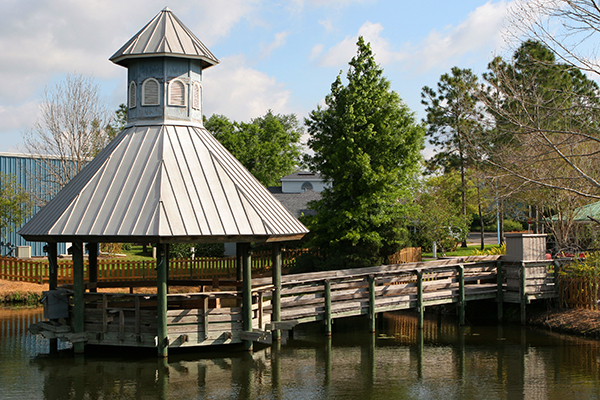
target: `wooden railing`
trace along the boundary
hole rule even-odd
[[[293,320],[299,323],[320,320],[330,321],[335,318],[369,314],[413,308],[421,310],[426,306],[456,303],[462,309],[466,301],[485,299],[497,299],[499,286],[503,292],[506,283],[497,281],[498,262],[491,257],[475,260],[443,260],[424,263],[414,263],[354,269],[320,272],[283,276],[281,286],[281,312],[282,320]],[[253,279],[253,287],[265,286],[267,291],[266,295],[270,297],[269,278]],[[270,312],[270,307],[266,306],[264,312]]]
[[[199,279],[222,278],[236,278],[236,261],[235,257],[198,257],[194,259],[169,259],[170,266],[169,279]],[[98,282],[108,282],[128,280],[156,280],[156,260],[140,260],[134,261],[111,258],[111,259],[98,259]],[[47,260],[35,260],[0,257],[0,279],[16,281],[37,283],[41,284],[49,281],[49,266]],[[272,257],[269,251],[252,253],[252,270],[256,273],[269,271],[272,267]],[[57,272],[59,284],[73,284],[73,264],[71,260],[59,260]],[[282,253],[282,268],[288,268],[294,264],[296,257],[306,252],[306,249],[284,249]],[[84,279],[89,280],[88,261],[84,259]]]

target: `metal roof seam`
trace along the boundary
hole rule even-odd
[[[148,36],[149,38],[145,44],[143,48],[141,53],[145,53],[147,51],[150,44],[151,43],[157,28],[158,28],[160,21],[159,17],[161,14],[160,12],[146,27],[146,29],[151,28],[151,31],[150,31]],[[154,22],[153,26],[151,27],[149,26]],[[142,36],[138,35],[138,38]]]
[[[154,171],[150,185],[147,186],[150,188],[156,186],[156,182],[159,177],[160,171],[160,164],[154,170]],[[144,210],[147,204],[148,204],[148,200],[150,196],[151,191],[152,190],[148,189],[141,205],[140,210]],[[133,223],[132,232],[136,232],[141,219],[142,212],[136,219],[134,225]],[[152,224],[153,218],[147,224],[145,228],[146,233],[148,233],[148,229]]]
[[[80,173],[73,178],[61,191],[68,193],[75,193],[68,203],[70,204],[68,213],[65,209],[61,214],[64,217],[62,230],[64,230],[69,224],[73,216],[73,212],[81,197],[81,194],[90,184],[91,179],[96,175],[97,169],[90,168],[89,165],[84,166]],[[56,227],[61,218],[59,217],[49,230],[50,231]],[[76,222],[76,227],[74,231],[76,233],[82,219]],[[100,166],[103,164],[100,157],[96,163]],[[56,202],[57,206],[60,206],[60,202]],[[107,157],[110,158],[110,152]]]
[[[272,217],[271,213],[277,214],[281,217],[282,213],[288,215],[295,220],[295,217],[292,216],[278,200],[266,193],[266,190],[255,177],[248,172],[248,176],[240,172],[240,167],[244,168],[238,163],[232,161],[236,159],[229,153],[223,152],[221,159],[229,164],[232,169],[235,169],[239,172],[235,175],[240,178],[240,184],[246,184],[245,189],[246,191],[254,193],[255,196],[247,197],[252,199],[251,204],[256,207],[267,207],[270,212],[267,213],[267,217]],[[265,201],[262,205],[255,202],[256,195],[257,196],[264,199],[268,199],[272,200],[278,204],[278,207],[274,207],[272,201]],[[274,222],[276,226],[279,226],[281,231],[285,230],[285,226],[277,223],[281,218],[274,218],[272,222]],[[298,229],[298,226],[294,226],[295,229]],[[243,178],[248,178],[248,180]]]
[[[210,156],[210,160],[216,173],[216,176],[220,184],[221,189],[223,189],[223,183],[220,175],[217,171],[218,160],[215,160],[215,156],[211,151]],[[236,228],[238,234],[240,231],[238,224],[235,218],[235,214],[228,199],[226,195],[224,196],[227,204],[229,211],[235,225],[235,230]]]
[[[205,174],[206,174],[200,161],[198,152],[194,141],[194,137],[188,126],[183,128],[185,133],[190,141],[190,145],[187,151],[194,153],[189,155],[184,149],[182,144],[182,152],[186,161],[187,168],[187,172],[190,176],[190,180],[194,188],[195,200],[198,204],[202,218],[202,222],[200,219],[197,212],[195,215],[199,225],[206,224],[206,228],[210,236],[213,234],[208,211],[206,205],[202,202],[203,197],[199,186],[201,178],[210,194],[210,189],[208,186]],[[193,166],[198,167],[198,171],[192,171],[192,163],[198,164]],[[176,131],[181,127],[174,127]],[[197,177],[196,179],[192,179],[193,175]],[[210,197],[212,198],[212,193]]]
[[[182,194],[179,186],[183,187],[183,191],[187,192],[187,188],[185,182],[181,176],[181,171],[177,157],[163,157],[166,159],[174,159],[177,171],[170,172],[166,165],[164,172],[170,187],[173,199],[177,207],[177,211],[182,222],[182,224],[186,234],[189,234],[190,232],[183,210],[184,207],[179,203],[184,200],[180,198]],[[166,138],[173,154],[175,156],[174,144],[168,131],[170,130],[166,126],[165,130]],[[179,180],[182,184],[177,186],[175,180]],[[179,173],[179,177],[175,176],[178,171]],[[188,202],[190,199],[188,192]],[[163,152],[167,152],[166,148]],[[193,208],[190,200],[190,205]],[[163,146],[164,149],[167,146]]]
[[[192,172],[190,169],[190,162],[188,159],[186,150],[182,144],[181,137],[186,134],[191,138],[189,135],[189,130],[186,130],[180,134],[178,127],[171,127],[175,132],[176,136],[179,140],[176,142],[179,144],[178,149],[184,162],[185,163],[177,163],[182,179],[185,183],[184,187],[193,211],[193,216],[200,232],[202,232],[201,222],[200,222],[193,198],[199,198],[195,180],[192,177]],[[200,212],[204,215],[204,211],[201,202],[197,201],[200,208]],[[195,196],[192,196],[191,185],[193,187]],[[183,166],[187,166],[187,168],[183,168]],[[183,175],[187,175],[188,179]],[[179,162],[179,157],[176,158]]]
[[[182,49],[182,53],[186,54],[187,50],[184,45],[182,40],[179,36],[176,28],[172,18],[172,13],[168,13],[169,17],[165,22],[165,26],[168,22],[173,29],[173,33],[178,42],[181,49]]]
[[[113,158],[116,158],[117,165],[115,169],[116,173],[109,177],[109,184],[104,186],[108,188],[106,194],[110,193],[115,187],[115,180],[125,158],[124,156],[130,144],[131,144],[132,136],[127,136],[128,139],[124,149],[120,151],[121,157],[118,158],[114,157],[115,153],[116,152],[112,152],[110,156],[105,160],[104,164],[108,169]],[[99,232],[102,234],[106,233],[107,228],[111,221],[112,213],[104,221],[104,225],[99,227]],[[102,197],[102,201],[99,210],[102,210],[108,203],[109,197],[106,195]],[[112,209],[114,210],[114,206],[118,200],[113,199],[112,203],[113,203]],[[118,147],[114,149],[115,151],[122,146],[118,146]],[[123,142],[122,140],[119,144],[121,145]]]
[[[96,181],[96,188],[100,187],[100,183],[102,182],[104,177],[107,170],[107,166],[111,161],[114,154],[114,150],[110,155],[110,156],[105,159],[101,168],[101,172]],[[99,217],[106,198],[103,198],[103,201],[98,205],[92,224],[88,227],[88,232],[94,232],[95,227]],[[131,136],[124,136],[119,143],[120,146],[124,141],[128,141],[126,147],[130,146],[131,140]],[[94,198],[97,192],[95,189],[90,198]],[[82,218],[82,222],[85,216],[85,212]]]
[[[126,203],[124,211],[122,212],[118,221],[118,224],[115,230],[117,234],[120,234],[122,228],[126,218],[133,204],[133,198],[135,197],[136,191],[132,189],[129,193],[128,200],[124,202]],[[144,171],[145,171],[149,161],[149,156],[142,162],[143,166],[140,171],[137,177],[133,177],[133,170],[130,168],[129,172],[123,184],[123,187],[128,187],[130,179],[134,179],[134,184],[135,182],[139,183]],[[143,146],[139,145],[134,153],[133,162],[129,165],[135,165],[140,156],[141,151]],[[131,142],[133,142],[134,138],[134,134],[132,131],[130,142],[124,155],[126,156],[130,147]],[[125,191],[121,190],[119,194],[119,197],[123,195]],[[120,198],[116,201],[119,202]]]
[[[206,183],[207,189],[209,192],[211,200],[213,205],[217,205],[217,201],[209,182],[207,175],[207,171],[205,169],[204,164],[200,163],[202,170],[203,177]],[[226,231],[224,222],[220,211],[218,207],[215,207],[216,213],[221,226],[222,231],[224,232]],[[200,155],[196,146],[194,146],[194,151],[199,161],[201,159]],[[198,133],[196,129],[192,128],[196,134],[198,137]],[[213,230],[211,228],[211,234],[213,234]],[[206,160],[211,162],[213,160]],[[213,167],[214,169],[214,164]]]
[[[159,201],[159,215],[160,215],[164,216],[160,218],[159,223],[158,235],[162,237],[166,236],[165,235],[161,235],[163,220],[169,230],[169,235],[167,236],[173,236],[173,229],[171,224],[169,218],[167,218],[167,214],[163,201]]]
[[[283,206],[279,201],[272,197],[257,179],[251,174],[228,152],[216,140],[206,129],[202,129],[202,133],[208,133],[205,135],[200,135],[205,145],[210,148],[214,152],[222,156],[218,159],[227,163],[230,168],[237,171],[236,176],[240,184],[244,184],[246,190],[264,199],[268,199],[272,201],[265,201],[262,205],[253,201],[250,203],[255,207],[265,207],[270,211],[275,213],[281,217],[282,213],[287,215],[291,218],[295,219]],[[279,227],[278,231],[283,232],[287,224],[282,225],[275,222],[280,218],[275,218],[272,222]],[[295,229],[303,228],[302,231],[306,231],[306,228],[299,223],[292,225]],[[272,217],[270,213],[266,213],[267,220]],[[273,208],[272,200],[279,206]],[[201,131],[198,127],[197,131]]]

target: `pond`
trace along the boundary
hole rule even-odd
[[[362,318],[335,320],[332,339],[325,337],[319,323],[299,327],[279,345],[261,348],[249,355],[234,347],[227,347],[171,353],[168,360],[157,360],[154,352],[134,353],[119,349],[115,352],[93,349],[84,356],[75,356],[64,343],[57,354],[50,354],[48,341],[27,333],[27,325],[43,318],[41,309],[0,310],[0,399],[386,399],[589,399],[600,398],[600,341],[559,335],[516,325],[458,327],[453,318],[429,317],[423,330],[418,330],[416,317],[411,314],[390,313],[378,316],[377,335],[367,333],[367,321]]]

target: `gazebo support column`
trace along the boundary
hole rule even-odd
[[[85,288],[84,281],[84,270],[83,247],[83,243],[79,242],[72,245],[73,255],[73,287],[74,293],[73,304],[73,330],[75,334],[84,332],[84,310],[85,312],[84,295]],[[84,353],[84,341],[79,341],[72,344],[75,353]]]
[[[56,290],[58,285],[57,278],[58,273],[57,270],[57,258],[58,256],[57,243],[51,243],[47,243],[49,267],[49,290]],[[55,339],[49,339],[49,350],[52,355],[58,352],[58,339],[54,338]]]
[[[273,244],[272,253],[272,281],[274,288],[272,298],[272,317],[271,322],[279,322],[281,319],[281,271],[282,265],[281,244],[277,242]],[[272,337],[275,342],[281,340],[281,331],[276,329],[272,333]]]
[[[58,254],[57,243],[52,243],[48,242],[47,245],[48,252],[49,270],[49,290],[56,290],[58,285],[57,277],[58,273],[57,268],[58,264],[57,263]]]
[[[168,262],[167,245],[161,243],[157,245],[157,313],[158,319],[157,323],[158,327],[157,332],[157,339],[158,357],[167,357],[168,355],[167,306],[167,278]]]
[[[90,287],[89,292],[97,292],[98,272],[98,265],[99,243],[88,243],[88,258],[89,262],[88,263],[89,279]]]
[[[243,318],[242,327],[244,332],[253,332],[252,321],[252,292],[250,243],[240,243],[241,251],[243,281],[242,282],[242,302]],[[252,340],[244,340],[243,343],[244,350],[252,352],[253,348],[253,344]]]

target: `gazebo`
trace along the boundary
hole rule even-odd
[[[72,337],[79,335],[74,344],[75,352],[83,352],[85,343],[116,345],[157,346],[159,356],[167,356],[169,347],[214,344],[207,341],[208,330],[194,338],[188,334],[170,337],[167,320],[168,300],[167,296],[168,248],[169,243],[236,242],[242,265],[242,332],[252,333],[252,295],[249,244],[253,242],[274,242],[274,283],[273,302],[277,303],[277,283],[281,273],[279,242],[300,239],[309,231],[294,217],[202,126],[202,71],[219,63],[210,50],[166,7],[109,59],[127,69],[128,123],[124,130],[19,231],[26,240],[47,242],[51,271],[56,271],[57,259],[56,242],[72,242],[74,270],[73,300],[69,318]],[[84,251],[86,242],[89,250],[89,280],[93,283],[97,276],[98,242],[134,243],[156,243],[157,250],[156,336],[152,330],[144,337],[139,328],[140,315],[136,313],[136,331],[129,335],[122,331],[113,338],[107,330],[106,307],[100,324],[105,330],[90,333],[85,330],[84,316],[86,312],[84,272]],[[252,350],[252,340],[230,333],[218,343],[243,341],[248,350]],[[56,272],[50,283],[50,289],[56,288]],[[272,320],[279,320],[274,304]],[[206,329],[207,308],[203,314]]]

